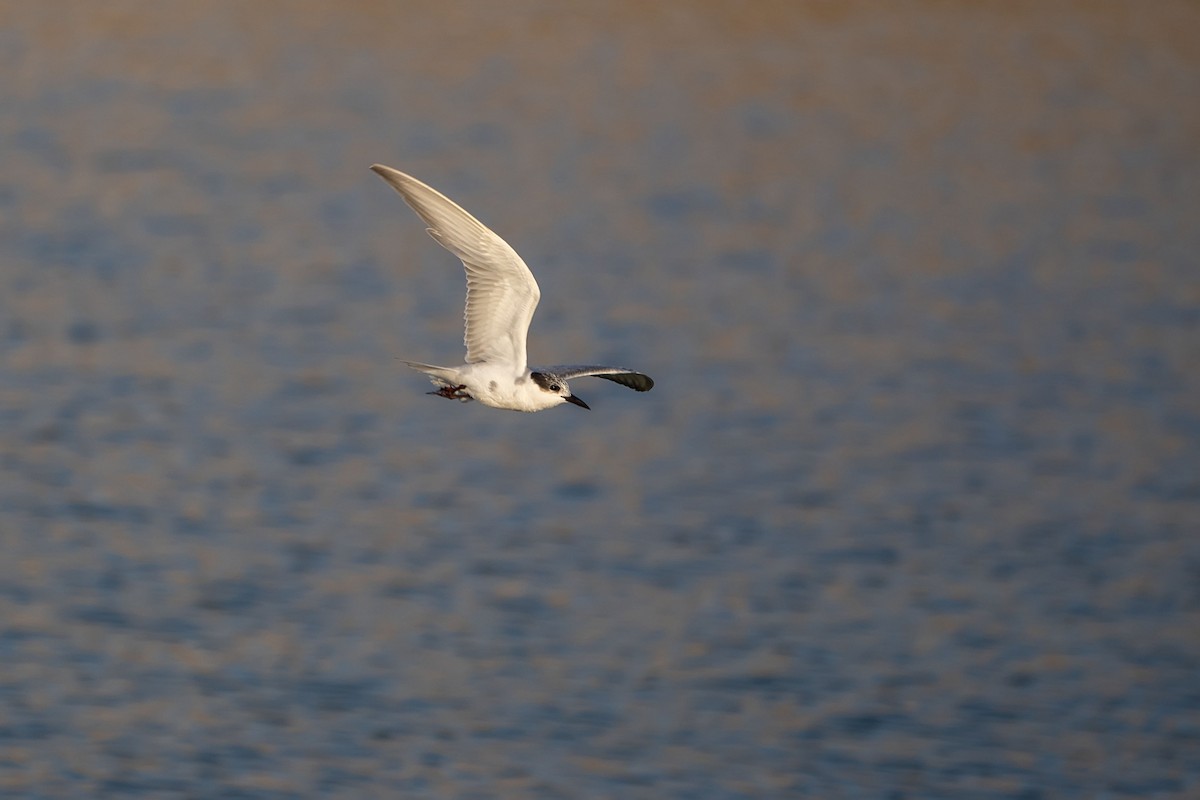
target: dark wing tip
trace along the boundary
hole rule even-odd
[[[646,392],[653,388],[655,382],[649,376],[641,373],[631,372],[621,372],[619,373],[597,373],[595,377],[600,377],[608,380],[613,381],[639,392]]]

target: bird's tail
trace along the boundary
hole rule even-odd
[[[403,364],[415,370],[425,373],[434,385],[442,387],[455,387],[459,385],[456,381],[458,370],[452,368],[416,362],[401,360]]]

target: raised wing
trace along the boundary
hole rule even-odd
[[[486,362],[512,364],[517,374],[524,373],[527,357],[526,341],[529,326],[540,297],[540,290],[530,270],[513,248],[462,208],[439,192],[413,177],[386,166],[375,164],[371,168],[393,187],[428,226],[428,232],[439,244],[462,260],[466,272],[467,294],[464,314],[466,363]]]
[[[654,385],[654,381],[647,375],[624,368],[604,366],[561,365],[537,368],[538,372],[552,374],[565,380],[569,380],[576,377],[593,376],[613,381],[639,392],[649,391]]]

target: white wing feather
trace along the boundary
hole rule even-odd
[[[376,163],[371,168],[399,192],[406,202],[428,226],[428,233],[443,247],[462,260],[466,272],[467,294],[464,314],[466,363],[503,363],[513,365],[516,375],[524,374],[527,360],[527,332],[540,297],[540,290],[532,273],[514,249],[465,210],[433,188],[406,174]]]

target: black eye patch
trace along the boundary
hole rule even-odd
[[[542,372],[532,372],[530,376],[533,381],[541,388],[548,391],[558,392],[561,388],[554,377]]]

